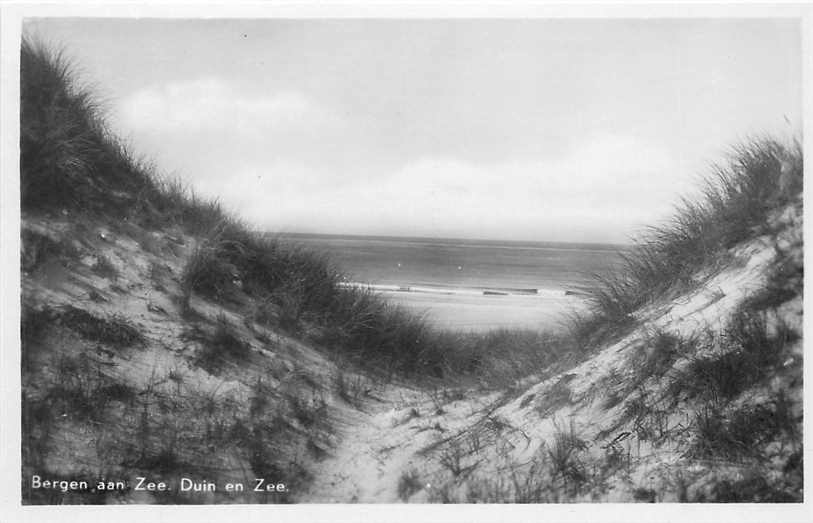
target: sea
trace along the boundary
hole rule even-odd
[[[619,263],[624,246],[592,243],[530,242],[457,239],[289,234],[283,238],[316,252],[326,253],[345,275],[344,285],[369,287],[388,299],[421,315],[429,322],[441,328],[465,331],[483,331],[502,327],[556,330],[569,314],[583,309],[586,304],[585,289],[595,275],[611,269]]]

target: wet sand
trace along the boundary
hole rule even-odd
[[[566,296],[563,291],[562,296],[476,296],[461,294],[448,295],[431,293],[418,293],[385,291],[381,295],[419,314],[423,314],[430,323],[439,327],[467,331],[484,331],[500,327],[551,330],[559,329],[568,312],[585,308],[584,299],[574,296]]]

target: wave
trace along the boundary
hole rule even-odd
[[[341,282],[340,287],[359,288],[388,293],[421,293],[441,295],[482,296],[501,296],[551,298],[577,298],[584,295],[583,291],[574,288],[564,290],[536,288],[486,287],[461,287],[452,285],[432,284],[405,285],[393,284],[377,284],[358,282]]]

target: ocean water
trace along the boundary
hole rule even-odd
[[[566,313],[583,308],[585,299],[579,293],[590,280],[593,274],[603,272],[619,262],[619,246],[600,244],[488,241],[474,240],[312,235],[292,235],[285,238],[313,250],[326,253],[347,276],[346,284],[372,287],[387,298],[423,315],[433,324],[446,328],[480,331],[498,327],[555,328]]]

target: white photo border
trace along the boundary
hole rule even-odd
[[[78,3],[5,3],[0,14],[2,81],[0,85],[0,151],[0,290],[2,313],[0,328],[0,464],[2,468],[0,490],[0,521],[120,522],[205,521],[249,522],[326,521],[444,521],[469,523],[479,521],[574,521],[641,522],[662,521],[716,521],[760,522],[808,521],[812,503],[788,504],[658,504],[444,505],[339,504],[150,506],[21,506],[20,301],[19,106],[19,55],[22,20],[33,17],[170,18],[587,18],[794,18],[802,24],[803,138],[805,152],[813,150],[811,81],[813,77],[813,4],[806,2],[775,4],[753,3],[657,3],[451,2],[254,2],[250,3],[176,2],[94,2]],[[810,391],[807,387],[804,406],[805,478],[811,478],[810,428],[809,417]],[[804,382],[811,383],[811,365],[805,365]],[[803,194],[807,200],[811,190],[807,183]],[[810,332],[811,322],[805,319],[804,330]],[[809,246],[809,234],[805,232],[805,244]],[[805,353],[810,342],[805,340]]]

